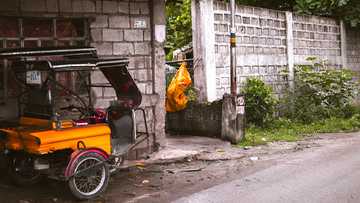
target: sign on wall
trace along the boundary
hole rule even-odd
[[[147,24],[145,20],[138,20],[134,22],[134,28],[147,28]]]
[[[26,83],[28,84],[37,85],[41,85],[41,72],[39,71],[27,71],[26,74]]]

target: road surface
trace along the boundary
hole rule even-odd
[[[173,202],[180,203],[225,203],[230,202],[243,203],[272,203],[291,202],[312,203],[310,202],[323,203],[351,202],[360,203],[360,141],[359,136],[355,136],[349,139],[337,139],[338,143],[333,143],[311,150],[306,150],[283,157],[276,164],[248,176],[236,179],[231,182],[221,184],[183,198],[179,199]]]
[[[157,203],[178,202],[205,203],[209,202],[220,203],[233,202],[237,203],[276,202],[324,202],[328,203],[337,202],[360,202],[360,133],[352,133],[348,134],[332,134],[309,137],[302,141],[289,143],[283,142],[271,143],[267,145],[246,149],[233,148],[246,156],[242,159],[206,161],[197,160],[161,165],[150,165],[143,168],[137,167],[115,173],[111,179],[107,191],[100,197],[88,202],[93,203],[105,202],[110,203]],[[29,187],[18,187],[12,184],[5,172],[0,170],[0,202],[15,203],[77,203],[68,190],[66,183],[59,181],[45,180],[39,184]],[[259,157],[258,161],[252,161],[249,157]],[[221,148],[216,153],[223,154]]]

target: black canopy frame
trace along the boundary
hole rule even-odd
[[[66,47],[64,48],[38,48],[0,49],[0,60],[3,60],[6,69],[10,69],[17,75],[26,73],[28,71],[34,71],[47,72],[48,74],[49,85],[47,85],[49,98],[52,108],[56,105],[51,97],[52,93],[59,86],[68,92],[75,95],[75,97],[80,98],[76,93],[58,83],[55,78],[56,73],[65,72],[71,72],[90,71],[101,70],[107,79],[109,84],[107,87],[113,87],[119,100],[126,98],[131,104],[133,109],[137,108],[141,104],[142,96],[135,82],[128,71],[127,66],[129,62],[127,58],[117,58],[103,59],[98,57],[95,48],[89,47]],[[89,76],[88,81],[89,81],[88,96],[89,100],[88,104],[92,106],[91,95],[91,76]],[[52,109],[52,117],[56,117],[56,112]]]

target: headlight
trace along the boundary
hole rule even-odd
[[[40,146],[41,144],[41,140],[39,138],[35,137],[35,143]]]
[[[41,145],[41,141],[40,138],[37,137],[31,134],[30,135],[27,139],[26,142],[27,140],[28,144],[34,143],[35,145],[40,146]]]
[[[41,146],[41,141],[38,137],[32,136],[30,136],[27,141],[30,142],[34,143],[39,146],[40,144]]]

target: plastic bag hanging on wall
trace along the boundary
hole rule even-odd
[[[166,99],[166,111],[169,112],[176,112],[182,110],[186,108],[188,102],[188,98],[185,94],[186,89],[192,84],[192,81],[189,73],[186,66],[186,63],[183,63],[172,80],[167,90]]]

